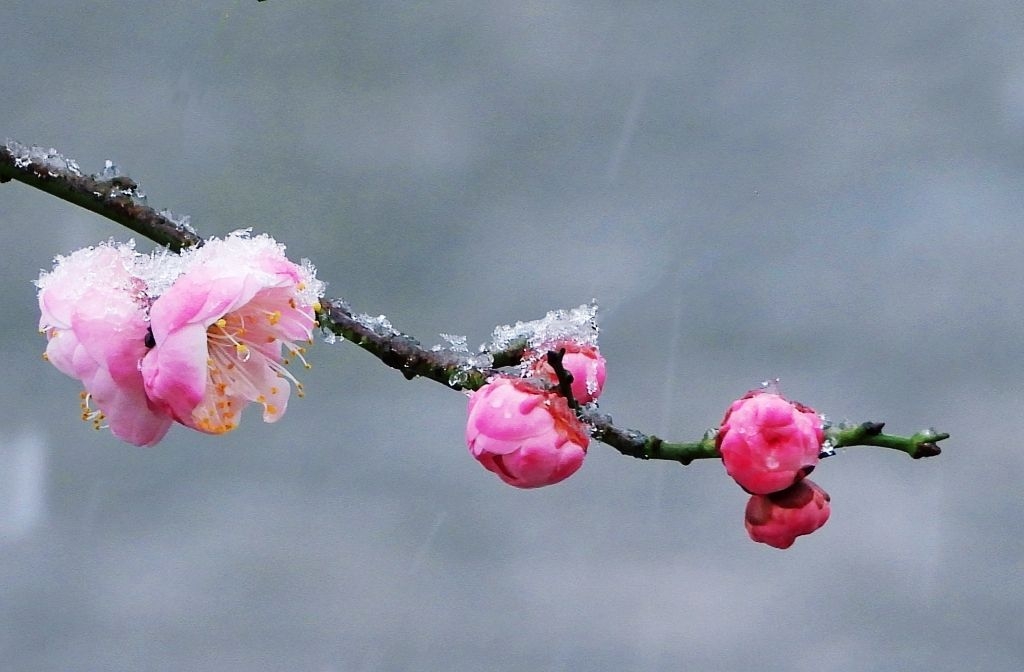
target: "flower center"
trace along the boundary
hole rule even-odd
[[[263,405],[265,421],[274,421],[283,415],[292,383],[300,397],[304,396],[303,386],[287,367],[291,360],[281,356],[283,347],[291,357],[297,357],[305,368],[311,368],[304,356],[306,348],[296,343],[296,338],[304,338],[307,343],[312,343],[310,335],[314,320],[307,312],[294,309],[294,303],[284,304],[292,309],[285,313],[275,307],[261,306],[257,300],[236,311],[224,315],[207,329],[208,367],[207,389],[203,400],[193,412],[193,419],[200,430],[219,434],[237,428],[239,411],[250,401]]]

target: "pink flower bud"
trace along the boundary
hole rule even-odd
[[[816,466],[824,436],[821,420],[813,410],[774,393],[753,391],[732,404],[726,413],[717,435],[716,444],[727,472],[739,485],[752,494],[767,494],[784,490],[803,478]]]
[[[810,534],[824,525],[830,516],[830,496],[810,479],[804,479],[785,490],[767,495],[752,495],[746,507],[745,516],[745,526],[751,539],[781,549],[789,548],[798,536]]]
[[[573,474],[582,464],[589,442],[587,431],[568,406],[566,400],[555,393],[539,389],[524,380],[505,378],[495,378],[471,395],[468,404],[466,439],[470,452],[487,469],[509,484],[521,488],[534,488],[556,483]]]
[[[562,361],[563,366],[573,377],[571,388],[574,399],[582,405],[595,400],[600,396],[606,379],[606,360],[601,356],[597,346],[582,344],[572,341],[560,341],[551,345],[548,350],[557,351],[564,348],[565,352]],[[557,385],[557,375],[547,360],[546,353],[534,361],[531,367],[531,375]]]

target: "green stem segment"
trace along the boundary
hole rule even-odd
[[[593,436],[598,440],[611,446],[624,455],[646,460],[653,459],[675,461],[685,466],[695,460],[721,457],[715,443],[714,431],[709,431],[702,440],[694,442],[678,443],[667,442],[657,436],[645,434],[636,430],[619,428],[613,425],[611,418],[586,407],[580,413],[581,418],[593,428]]]
[[[923,430],[908,437],[881,433],[885,423],[866,422],[858,425],[832,427],[827,430],[827,439],[830,445],[835,448],[861,445],[883,447],[901,451],[916,459],[935,456],[942,452],[937,442],[949,438],[950,434],[937,432],[933,429]]]

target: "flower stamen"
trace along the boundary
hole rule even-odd
[[[82,411],[81,419],[92,424],[94,429],[98,430],[108,427],[104,423],[106,416],[101,410],[91,408],[92,395],[85,391],[80,392],[80,407]]]

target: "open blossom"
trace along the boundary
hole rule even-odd
[[[571,341],[558,341],[546,349],[556,351],[562,349],[566,350],[562,360],[562,365],[573,377],[571,388],[574,399],[581,404],[591,403],[601,395],[606,378],[606,361],[595,345],[583,344]],[[552,383],[557,383],[557,376],[552,366],[548,363],[546,355],[536,358],[531,367],[531,372],[535,376]]]
[[[288,370],[286,355],[304,361],[303,352],[315,325],[316,302],[323,288],[310,264],[297,265],[286,258],[283,247],[267,235],[252,237],[236,234],[223,240],[215,239],[186,255],[183,272],[153,303],[150,313],[154,346],[143,359],[141,369],[147,395],[182,424],[209,433],[224,433],[237,427],[241,410],[250,402],[262,404],[264,421],[273,423],[284,414],[293,383],[301,396],[302,386]]]
[[[99,427],[106,423],[114,435],[130,443],[141,446],[155,444],[165,435],[172,421],[171,416],[147,398],[138,364],[148,351],[146,310],[148,301],[145,282],[135,274],[137,254],[130,245],[101,244],[58,259],[53,271],[42,274],[37,282],[41,315],[39,327],[48,340],[45,356],[58,370],[81,381],[85,389],[82,396],[83,418]]]
[[[586,429],[569,408],[566,400],[555,393],[540,389],[521,379],[495,378],[471,395],[469,400],[466,439],[471,454],[487,469],[509,484],[521,488],[534,488],[556,483],[570,476],[582,465],[589,442]]]
[[[807,475],[816,466],[824,436],[821,420],[812,409],[769,392],[753,391],[732,404],[726,413],[717,436],[716,443],[727,472],[739,485],[752,494],[767,494],[784,490]]]
[[[805,479],[782,491],[766,495],[752,495],[746,507],[745,516],[745,526],[752,540],[782,549],[787,548],[793,544],[797,536],[810,534],[824,525],[828,520],[830,513],[830,496],[811,480]]]

